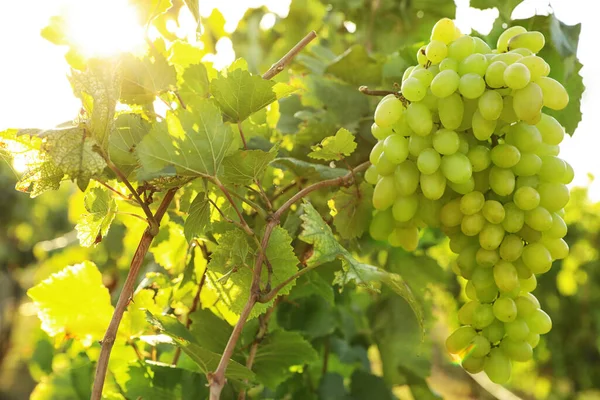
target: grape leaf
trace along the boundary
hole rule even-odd
[[[125,103],[130,104],[144,104],[153,102],[156,95],[170,89],[176,85],[176,75],[175,68],[167,62],[164,56],[156,51],[152,51],[152,60],[149,55],[141,59],[132,55],[127,55],[123,57],[122,64],[122,76],[120,100]]]
[[[363,181],[358,188],[354,185],[347,188],[342,188],[333,196],[333,201],[337,212],[333,218],[333,222],[337,232],[345,239],[350,239],[362,236],[368,227],[372,216],[372,200],[373,186]]]
[[[184,234],[183,227],[175,222],[170,221],[166,224],[161,225],[159,233],[149,250],[154,256],[156,262],[163,267],[168,270],[180,271],[184,267],[188,243]]]
[[[180,110],[176,113],[171,112],[167,114],[166,121],[155,123],[150,132],[137,146],[136,152],[145,173],[159,173],[168,167],[174,167],[178,174],[188,176],[217,175],[224,157],[230,153],[230,145],[232,141],[232,130],[224,124],[219,110],[211,101],[202,99],[192,104],[189,104],[186,110]]]
[[[319,164],[315,164],[293,158],[284,157],[286,158],[277,158],[270,164],[274,167],[289,171],[300,178],[308,180],[331,179],[340,177],[346,175],[348,171],[341,168],[331,168],[331,167]]]
[[[310,271],[299,278],[296,282],[296,284],[288,296],[288,299],[292,300],[313,295],[317,295],[327,301],[332,306],[334,306],[334,295],[333,288],[330,283],[325,280],[317,271]]]
[[[332,74],[341,79],[349,83],[357,86],[362,85],[380,85],[382,77],[382,62],[370,56],[364,46],[356,44],[351,47],[331,62],[327,67],[325,72]]]
[[[338,259],[342,259],[343,271],[336,271],[334,283],[343,286],[351,282],[364,286],[372,290],[377,290],[373,283],[377,282],[382,283],[397,294],[404,298],[413,310],[413,311],[423,331],[423,312],[419,303],[409,287],[399,275],[388,272],[372,265],[359,262],[336,240],[330,228],[311,204],[305,200],[304,205],[304,213],[301,217],[303,230],[299,236],[300,240],[313,245],[313,254],[306,262],[307,267],[315,267],[324,263]]]
[[[183,72],[179,80],[178,79],[179,94],[186,103],[190,103],[199,98],[206,98],[209,93],[209,81],[206,67],[202,64],[190,64]]]
[[[232,327],[225,321],[214,314],[214,313],[207,309],[201,309],[196,311],[190,316],[192,322],[190,330],[195,339],[199,345],[207,349],[216,353],[222,353],[232,332]]]
[[[308,154],[309,157],[326,161],[339,160],[351,155],[357,147],[357,145],[354,139],[354,135],[344,128],[340,128],[336,133],[335,136],[331,136],[323,139],[321,143],[315,146],[311,146],[312,152]]]
[[[260,150],[239,150],[227,157],[223,161],[223,182],[233,184],[244,185],[252,183],[254,180],[261,181],[268,166],[276,157],[279,146],[275,144],[268,152]]]
[[[215,353],[200,346],[190,331],[174,317],[154,315],[148,312],[146,313],[149,322],[163,333],[171,337],[176,345],[182,349],[199,367],[202,372],[206,374],[215,371],[221,358],[220,354]],[[227,378],[234,381],[254,380],[254,373],[244,366],[231,359],[225,374]]]
[[[115,122],[115,128],[110,137],[109,146],[109,153],[111,161],[124,173],[128,175],[137,167],[138,162],[134,154],[135,149],[137,145],[148,133],[151,127],[150,123],[141,116],[137,114],[128,113],[119,115]]]
[[[226,77],[221,75],[210,82],[210,91],[218,103],[224,114],[236,122],[242,121],[257,111],[262,109],[276,100],[289,94],[296,89],[292,89],[287,85],[281,84],[277,85],[273,82],[265,79],[258,75],[251,75],[248,71],[241,69],[236,69],[229,72]]]
[[[82,100],[83,105],[89,116],[88,127],[92,137],[101,148],[106,151],[108,149],[109,137],[113,127],[115,108],[120,96],[120,86],[121,76],[119,64],[111,60],[90,59],[87,68],[83,73],[73,70],[70,79],[74,94]]]
[[[191,241],[194,237],[198,237],[207,231],[210,226],[210,203],[209,203],[205,193],[201,192],[194,199],[189,208],[187,218],[184,224],[184,231],[185,237],[188,242]]]
[[[77,231],[77,236],[82,246],[89,247],[97,243],[106,235],[115,216],[117,210],[117,206],[115,200],[107,191],[96,186],[86,193],[84,200],[84,204],[87,214],[82,214],[78,223],[75,228]]]
[[[51,276],[28,290],[27,294],[34,302],[38,310],[38,316],[42,322],[42,328],[50,337],[61,336],[67,336],[79,339],[87,346],[102,338],[112,316],[113,310],[108,289],[102,284],[102,276],[94,263],[87,261],[83,263],[67,267]]]
[[[351,376],[351,383],[350,387],[351,393],[351,398],[354,400],[368,400],[372,399],[385,400],[395,400],[396,398],[386,384],[384,380],[380,377],[359,369],[356,369]]]
[[[318,354],[309,342],[302,337],[300,333],[277,330],[268,334],[265,339],[261,342],[255,357],[253,369],[256,374],[257,379],[266,386],[273,389],[294,373],[289,368],[297,365],[302,365],[316,361],[318,358]]]

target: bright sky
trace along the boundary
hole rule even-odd
[[[139,28],[130,22],[131,10],[126,7],[126,0],[30,0],[4,2],[3,11],[0,15],[0,36],[5,57],[0,66],[0,130],[12,127],[51,127],[72,119],[77,113],[80,103],[74,97],[67,79],[68,66],[63,57],[65,49],[53,45],[42,38],[38,32],[46,25],[50,16],[58,14],[61,9],[70,9],[76,17],[71,27],[71,33],[84,45],[97,54],[109,54],[120,49],[135,48],[143,40]],[[583,23],[579,47],[579,57],[584,66],[582,73],[586,87],[582,103],[583,118],[573,138],[566,138],[562,145],[561,156],[573,165],[576,173],[574,184],[585,185],[589,182],[588,172],[600,177],[600,139],[597,132],[600,122],[600,57],[597,48],[600,26],[594,18],[597,13],[595,0],[553,0],[552,4],[555,14],[566,24]],[[232,32],[247,8],[265,4],[275,13],[285,16],[291,0],[200,0],[201,14],[208,15],[217,5],[226,18],[226,29]],[[496,10],[477,10],[468,7],[468,0],[457,0],[457,22],[463,33],[473,28],[486,34],[491,27],[491,23],[497,14]],[[513,18],[525,18],[535,13],[545,14],[549,9],[547,0],[526,0],[514,11]],[[229,39],[221,39],[217,45],[217,55],[212,57],[217,67],[226,65],[235,58]],[[600,179],[592,184],[590,194],[595,200],[600,200]],[[181,19],[190,21],[191,16],[187,15]],[[268,28],[268,18],[263,21]],[[183,37],[187,32],[180,32]]]

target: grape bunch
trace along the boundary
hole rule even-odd
[[[494,51],[480,38],[462,35],[450,19],[442,19],[433,27],[430,43],[417,50],[418,65],[407,68],[402,79],[401,92],[385,96],[376,108],[372,133],[378,140],[370,155],[371,164],[364,178],[375,186],[372,201],[376,211],[370,227],[371,237],[411,251],[417,248],[421,227],[438,227],[449,237],[451,250],[458,255],[453,270],[467,281],[466,294],[469,300],[457,313],[462,326],[449,336],[446,343],[448,351],[459,356],[464,369],[471,373],[485,371],[492,381],[503,384],[510,379],[512,362],[529,360],[542,335],[550,331],[552,322],[532,292],[537,285],[536,274],[543,274],[551,268],[553,261],[567,256],[569,249],[563,238],[567,232],[563,209],[569,200],[568,184],[574,178],[571,166],[557,156],[565,130],[554,117],[543,113],[543,106],[556,111],[566,107],[569,98],[564,86],[548,76],[551,67],[537,54],[546,43],[543,34],[517,26],[504,30]]]

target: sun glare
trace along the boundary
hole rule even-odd
[[[105,0],[101,1],[85,0],[78,0],[69,4],[66,9],[68,32],[68,37],[86,57],[104,57],[126,52],[138,53],[144,51],[145,45],[144,30],[138,23],[136,10],[125,0]]]

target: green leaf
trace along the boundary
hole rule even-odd
[[[364,46],[356,44],[352,46],[329,64],[325,71],[349,83],[357,86],[364,85],[380,85],[382,77],[382,63],[369,55]]]
[[[339,168],[333,168],[324,165],[311,163],[293,158],[286,157],[284,158],[277,158],[270,164],[274,167],[289,171],[296,176],[310,181],[314,180],[329,179],[337,178],[345,175],[349,172],[345,169]]]
[[[189,208],[187,218],[184,224],[184,231],[185,237],[188,242],[192,240],[193,238],[198,237],[205,233],[210,226],[210,203],[209,203],[205,193],[201,192],[194,199]]]
[[[149,250],[154,256],[156,262],[167,270],[182,271],[184,266],[187,253],[188,242],[184,233],[182,226],[172,221],[167,222],[169,223],[161,225],[159,233]]]
[[[346,128],[341,128],[336,132],[335,136],[326,137],[319,145],[311,146],[312,152],[308,154],[308,156],[315,159],[319,159],[327,161],[340,160],[352,154],[357,146],[353,135]]]
[[[210,91],[216,100],[224,114],[236,122],[242,121],[252,114],[278,99],[274,90],[275,83],[264,79],[258,75],[252,75],[247,71],[240,69],[236,69],[228,73],[227,77],[221,76],[211,81],[210,86]]]
[[[93,59],[88,62],[87,70],[80,72],[73,70],[70,79],[74,94],[81,99],[85,109],[89,115],[88,128],[92,137],[101,148],[106,151],[108,150],[109,137],[113,127],[115,108],[120,96],[121,76],[119,64],[111,60],[105,60]]]
[[[202,99],[188,105],[187,110],[180,110],[176,113],[168,112],[165,122],[159,122],[154,124],[149,134],[147,134],[135,150],[145,173],[159,173],[168,167],[174,167],[179,175],[190,176],[217,175],[224,157],[230,153],[230,146],[232,142],[232,133],[230,127],[224,124],[219,110],[211,101]]]
[[[144,104],[153,102],[156,95],[175,87],[177,80],[175,68],[168,63],[164,56],[156,51],[152,51],[152,60],[149,55],[140,59],[132,55],[124,56],[122,61],[123,75],[121,86],[121,93],[120,100],[125,103],[130,104]]]
[[[186,103],[191,103],[195,101],[199,98],[204,98],[208,97],[209,91],[209,81],[206,67],[202,64],[190,64],[183,72],[179,81],[179,94]]]
[[[215,371],[218,365],[221,356],[200,346],[196,341],[190,331],[174,317],[153,315],[147,311],[147,317],[148,321],[163,333],[171,337],[177,346],[181,348],[199,367],[201,371],[205,374]],[[254,380],[254,373],[244,366],[231,359],[225,374],[227,378],[235,381]]]
[[[313,245],[313,254],[306,262],[307,266],[314,267],[336,259],[341,259],[343,264],[343,271],[336,272],[335,284],[343,285],[352,282],[373,290],[377,290],[373,283],[382,283],[406,300],[412,309],[422,330],[423,330],[423,313],[420,305],[409,287],[399,275],[391,273],[374,266],[357,261],[335,238],[330,228],[311,204],[304,201],[304,214],[300,217],[303,221],[303,230],[299,236],[300,240]]]
[[[373,399],[384,400],[395,400],[396,398],[392,393],[382,378],[364,371],[358,369],[354,371],[351,377],[351,383],[350,387],[351,395],[353,400],[369,400]]]
[[[319,295],[314,295],[307,297],[297,298],[293,303],[281,302],[277,308],[277,322],[279,326],[287,330],[299,331],[305,336],[311,339],[322,337],[332,334],[338,326],[337,321],[338,315],[334,307]]]
[[[191,323],[190,331],[197,343],[208,350],[221,354],[225,348],[232,331],[232,327],[225,321],[217,316],[208,309],[200,309],[191,314],[192,325]]]
[[[135,156],[135,149],[138,144],[149,132],[151,124],[140,115],[136,114],[129,113],[119,115],[115,122],[115,128],[110,137],[109,146],[109,153],[111,161],[123,172],[128,175],[138,166],[138,162]]]
[[[276,157],[279,146],[275,145],[267,152],[260,150],[239,150],[227,157],[223,161],[223,174],[222,176],[224,183],[243,185],[249,184],[255,181],[261,181],[268,166]]]
[[[27,294],[34,302],[38,311],[38,316],[42,322],[42,328],[50,337],[61,336],[70,336],[78,339],[88,346],[93,342],[101,339],[112,316],[113,310],[108,289],[102,284],[102,276],[93,262],[86,261],[82,263],[67,267],[51,276],[28,290]]]
[[[77,231],[77,236],[82,246],[89,247],[99,242],[107,234],[111,224],[116,214],[117,208],[116,202],[108,191],[99,187],[95,187],[86,193],[84,200],[84,205],[87,213],[82,215],[78,223],[75,228]]]
[[[260,343],[255,358],[253,368],[256,374],[257,379],[266,386],[273,389],[288,378],[288,377],[294,373],[290,371],[290,367],[303,365],[318,360],[318,354],[308,341],[306,341],[299,333],[277,330],[268,334],[266,338]]]
[[[361,236],[368,228],[372,215],[372,202],[373,186],[363,181],[358,188],[354,185],[347,188],[342,188],[333,196],[333,201],[337,212],[333,218],[333,222],[337,232],[345,239],[350,239]]]
[[[311,271],[301,276],[296,282],[296,284],[287,298],[291,300],[309,296],[316,295],[324,299],[332,306],[334,305],[334,295],[333,288],[330,283],[325,280],[317,271]]]

